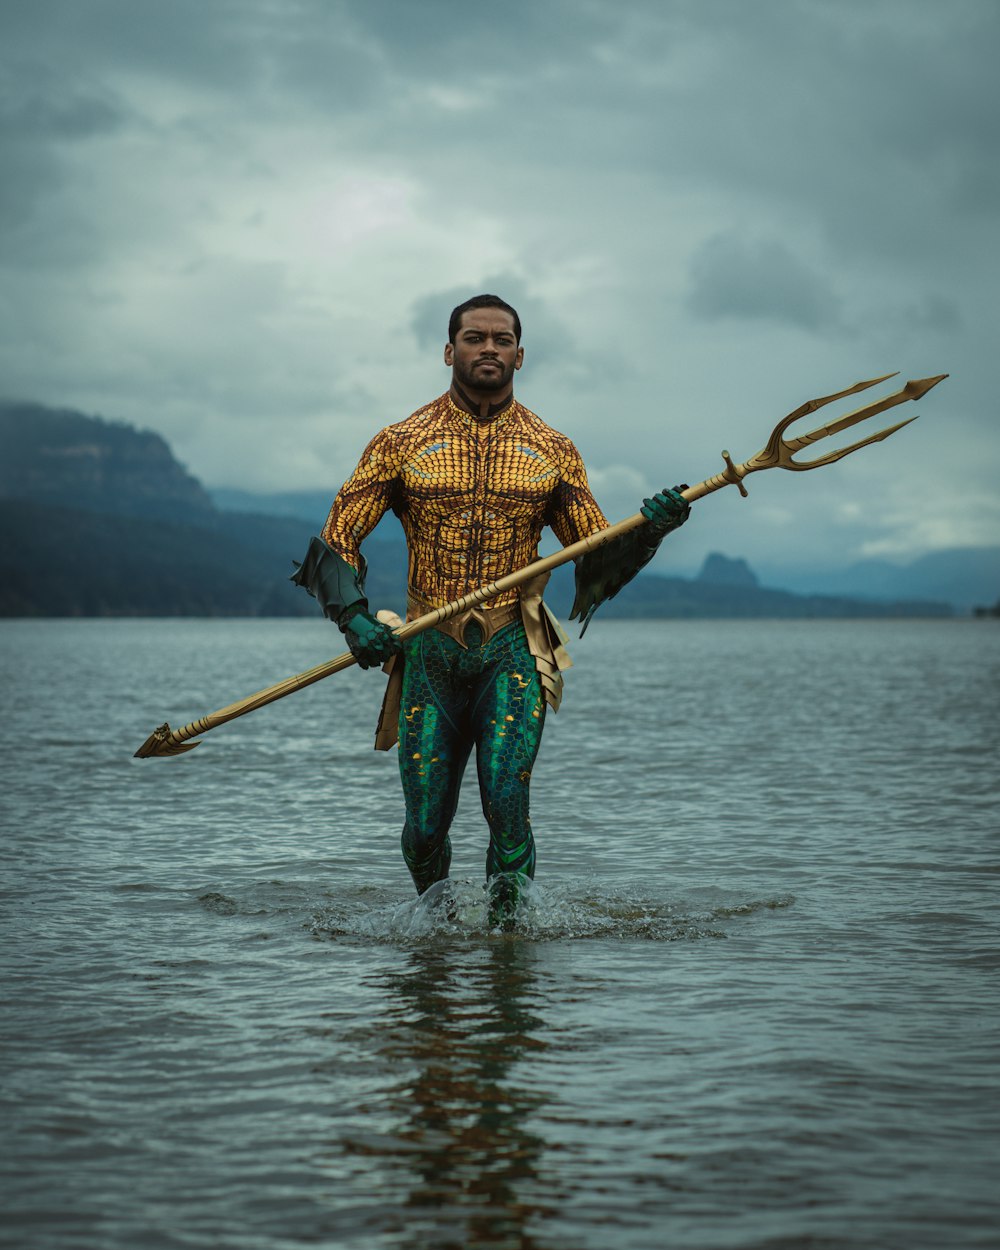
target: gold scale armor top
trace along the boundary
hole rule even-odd
[[[457,406],[448,392],[400,422],[381,430],[367,447],[358,466],[336,497],[321,537],[356,570],[360,568],[360,544],[390,508],[401,521],[409,548],[407,619],[453,601],[536,560],[543,526],[550,525],[564,547],[608,526],[590,491],[582,459],[571,441],[515,400],[490,421],[480,421]],[[466,619],[477,619],[484,628],[484,640],[520,613],[548,705],[557,711],[562,695],[562,671],[571,665],[562,630],[540,598],[547,574],[438,626],[462,642]],[[389,663],[390,680],[376,738],[377,750],[394,745],[402,667]]]
[[[542,528],[549,524],[564,547],[608,526],[590,491],[583,462],[573,443],[515,400],[491,421],[479,421],[458,407],[447,393],[400,422],[381,430],[367,447],[358,466],[335,499],[321,537],[356,570],[360,567],[360,544],[390,507],[400,518],[409,548],[409,596],[425,609],[448,603],[536,560]],[[488,602],[493,607],[516,603],[519,592],[514,588]]]

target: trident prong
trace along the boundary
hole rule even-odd
[[[726,451],[722,453],[726,463],[724,471],[683,492],[687,499],[695,500],[731,484],[737,485],[742,495],[747,495],[743,480],[750,473],[772,468],[781,468],[793,471],[806,471],[834,463],[863,447],[886,439],[916,418],[909,418],[845,447],[807,461],[795,460],[795,453],[822,439],[840,432],[868,418],[909,400],[919,399],[948,374],[909,381],[899,390],[886,397],[875,401],[806,434],[788,439],[783,437],[787,429],[801,418],[831,403],[886,381],[897,374],[890,374],[859,382],[840,392],[808,401],[789,414],[777,424],[764,448],[742,464],[734,464]]]
[[[848,446],[810,461],[797,462],[792,458],[798,450],[903,402],[922,397],[948,374],[909,382],[897,392],[801,436],[787,440],[782,435],[796,420],[826,405],[897,376],[892,374],[858,383],[834,395],[808,401],[777,424],[765,448],[743,464],[733,464],[728,452],[723,452],[725,470],[680,492],[688,502],[735,484],[744,496],[748,494],[742,481],[749,473],[775,467],[803,471],[834,463],[862,447],[886,439],[915,418],[908,419]],[[356,663],[350,651],[172,731],[168,723],[155,730],[134,754],[139,758],[179,755],[199,744],[190,740],[214,728],[304,688]],[[641,512],[500,578],[397,628],[395,632],[402,641],[436,626],[471,607],[486,602],[647,523],[646,516]]]
[[[808,469],[835,462],[861,447],[883,440],[917,418],[912,417],[855,443],[848,447],[809,462],[796,462],[791,459],[791,454],[825,437],[836,434],[901,403],[920,398],[948,375],[944,374],[929,378],[909,381],[898,391],[889,396],[862,407],[824,426],[783,443],[788,452],[784,467],[799,469]],[[854,391],[887,379],[883,378],[858,386]]]
[[[908,381],[901,389],[884,398],[874,401],[806,434],[787,440],[782,437],[787,429],[798,419],[830,403],[883,382],[898,375],[894,373],[858,383],[840,393],[807,402],[783,419],[775,428],[764,450],[747,462],[747,472],[773,467],[780,467],[795,471],[807,470],[833,463],[864,446],[883,440],[916,418],[910,418],[858,441],[850,446],[809,461],[796,461],[793,457],[796,452],[824,438],[836,434],[901,403],[920,398],[948,374]]]

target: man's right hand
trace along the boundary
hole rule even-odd
[[[402,644],[392,629],[360,607],[353,607],[343,613],[338,623],[350,650],[361,668],[366,669],[381,665],[392,656],[402,653]]]

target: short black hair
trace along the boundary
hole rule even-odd
[[[463,314],[467,311],[480,308],[497,308],[507,312],[512,316],[516,341],[519,345],[522,331],[520,319],[515,309],[499,297],[492,294],[482,294],[473,297],[460,304],[452,311],[449,321],[448,335],[450,343],[454,343],[456,335],[460,327]]]

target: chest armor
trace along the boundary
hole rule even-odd
[[[410,584],[413,591],[432,602],[449,601],[530,563],[537,555],[538,544],[552,497],[561,476],[552,450],[511,423],[480,424],[472,421],[440,431],[409,450],[401,467],[397,508],[410,549]],[[496,601],[517,598],[514,591]]]

